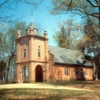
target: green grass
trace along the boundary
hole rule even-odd
[[[74,98],[80,100],[87,100],[92,98],[92,100],[96,100],[96,98],[100,98],[100,92],[92,91],[83,91],[67,90],[60,90],[44,89],[4,89],[0,90],[0,100],[5,100],[7,99],[14,100],[12,99],[17,100],[15,99],[21,100],[19,99],[26,100],[30,99],[35,100],[66,100],[66,98],[68,99],[72,99]],[[84,99],[83,99],[81,98],[86,98]],[[87,98],[89,99],[85,99]]]

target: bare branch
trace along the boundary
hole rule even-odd
[[[94,7],[100,7],[100,5],[96,4],[94,4],[89,0],[87,0],[88,4],[89,2],[91,6],[92,5]]]
[[[72,1],[74,0],[71,0],[69,5],[68,10],[72,7]]]
[[[20,2],[32,5],[34,5],[35,8],[37,5],[43,1],[44,0],[37,1],[39,2],[34,2],[34,0],[30,1],[32,2],[25,0],[19,0]]]
[[[93,14],[89,14],[92,16],[98,18],[100,18],[100,14],[98,13],[91,13]]]
[[[0,4],[0,8],[1,7],[9,1],[10,0],[5,0],[4,2]]]
[[[73,0],[71,0],[69,4],[67,5],[64,0],[61,4],[62,5],[63,4],[67,6],[68,6],[68,10],[70,10],[70,8],[71,8],[73,4]]]

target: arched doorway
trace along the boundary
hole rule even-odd
[[[36,65],[35,74],[35,81],[38,82],[43,82],[43,73],[42,68],[39,64],[37,67]]]
[[[28,66],[24,66],[22,69],[22,81],[23,83],[27,83],[28,81]]]

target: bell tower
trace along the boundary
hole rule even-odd
[[[17,46],[16,53],[17,51],[16,57],[17,55],[16,64],[16,82],[18,83],[22,83],[26,81],[25,77],[27,77],[27,82],[31,82],[44,81],[48,79],[48,74],[46,76],[46,73],[49,73],[48,70],[49,65],[48,62],[48,36],[46,31],[44,31],[44,36],[40,35],[40,33],[39,33],[37,28],[35,26],[33,22],[31,22],[31,23],[27,30],[26,29],[26,34],[25,36],[21,36],[21,34],[20,30],[18,30],[17,35],[16,44],[17,42]],[[27,70],[27,71],[24,70],[28,69]],[[41,71],[38,70],[42,69],[41,70]],[[42,74],[42,78],[41,76]],[[43,79],[40,79],[41,78]]]

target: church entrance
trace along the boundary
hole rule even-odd
[[[36,65],[35,74],[35,81],[38,82],[43,82],[43,73],[42,68],[39,64],[37,67]]]
[[[27,83],[28,81],[28,66],[24,66],[22,69],[22,81],[23,83]]]

